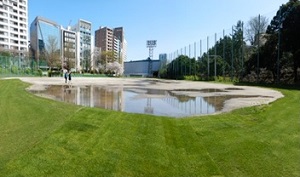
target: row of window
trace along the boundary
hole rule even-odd
[[[75,43],[76,42],[75,38],[72,38],[64,37],[64,41],[66,41],[70,43]]]
[[[4,36],[8,36],[16,38],[25,39],[26,40],[27,39],[26,35],[21,35],[14,33],[9,33],[4,31],[0,31],[0,35]]]
[[[25,5],[26,7],[26,2],[28,1],[23,0],[19,0],[19,3]]]
[[[8,20],[3,18],[0,18],[0,22],[7,23],[8,23]]]
[[[18,20],[18,16],[15,14],[16,15],[12,14],[9,15],[8,13],[1,11],[0,12],[0,16],[7,17],[11,17],[9,18]],[[19,15],[20,16],[26,17],[26,13],[25,12],[21,12],[20,10]]]
[[[4,4],[17,7],[18,3],[16,0],[0,0],[0,2],[4,3]],[[25,6],[26,6],[26,2],[28,1],[24,0],[19,0],[19,4],[21,4]]]
[[[15,27],[10,27],[10,31],[15,32],[20,32],[18,33],[26,34],[26,30],[22,29],[14,28]],[[4,30],[8,30],[8,26],[0,24],[0,30],[3,29]]]
[[[91,24],[84,22],[81,21],[79,25],[80,27],[80,31],[91,31]]]
[[[27,42],[25,41],[20,41],[11,39],[10,42],[12,44],[16,44],[27,45]],[[0,36],[0,41],[2,42],[6,42],[6,43],[10,41],[6,38],[1,38]]]
[[[0,44],[0,48],[7,49],[9,49],[21,51],[27,51],[27,48],[23,47],[20,47],[20,48],[17,46],[11,45],[9,48],[9,45],[5,44]]]
[[[26,7],[22,6],[19,6],[19,8],[15,9],[11,7],[9,7],[5,5],[0,5],[0,10],[1,8],[3,12],[4,11],[8,12],[22,15],[26,15]],[[19,10],[19,14],[18,12]]]
[[[11,20],[8,22],[12,25],[21,27],[26,28],[27,26],[27,25],[23,23],[19,23],[15,21]],[[7,19],[6,19],[0,18],[0,22],[6,23],[7,25],[8,21]]]
[[[26,23],[26,21],[27,23],[26,18],[20,17],[19,18],[16,16],[11,16],[11,19],[13,19],[21,21]],[[0,18],[1,16],[6,18],[4,19],[7,19],[8,15],[9,14],[0,11]]]
[[[73,33],[69,33],[65,32],[64,35],[65,37],[70,38],[74,38],[74,40],[76,35]]]

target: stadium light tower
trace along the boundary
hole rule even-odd
[[[146,42],[147,48],[149,48],[149,58],[152,59],[153,59],[153,51],[156,46],[157,42],[156,40],[147,40],[147,44]]]

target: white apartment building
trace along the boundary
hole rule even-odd
[[[0,0],[0,48],[2,48],[8,50],[12,50],[20,52],[21,55],[23,50],[24,52],[28,51],[28,5],[27,0]]]
[[[90,65],[93,64],[91,56],[94,49],[94,42],[92,34],[92,23],[85,20],[79,19],[77,24],[73,27],[72,26],[72,31],[76,32],[77,39],[76,42],[77,55],[76,56],[76,71],[81,71],[88,70]]]

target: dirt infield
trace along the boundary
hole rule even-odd
[[[147,78],[101,78],[73,77],[71,84],[75,86],[93,85],[96,86],[119,87],[126,88],[126,87],[135,88],[160,89],[163,90],[167,90],[175,92],[180,90],[180,92],[184,91],[184,94],[190,96],[219,96],[228,95],[232,96],[237,95],[243,95],[246,97],[233,98],[225,102],[223,108],[221,112],[227,112],[238,108],[259,105],[264,104],[268,104],[284,96],[283,94],[277,91],[270,89],[254,87],[246,86],[237,86],[225,84],[213,83],[202,82],[188,81],[168,80],[164,80]],[[19,79],[24,82],[29,83],[33,85],[28,89],[37,90],[44,89],[45,86],[50,85],[65,85],[64,78],[60,77],[20,77]],[[216,91],[210,92],[201,92],[196,90],[208,90],[214,89]],[[12,78],[6,78],[9,79],[14,79]]]

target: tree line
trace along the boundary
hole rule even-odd
[[[238,21],[236,25],[232,27],[232,35],[227,35],[220,39],[200,57],[192,58],[184,55],[180,55],[160,70],[160,77],[174,79],[214,80],[228,78],[231,80],[235,80],[248,82],[271,83],[299,83],[300,67],[300,4],[299,0],[292,0],[280,6],[276,14],[268,25],[268,18],[261,16],[254,17],[249,20],[245,29],[242,21]]]

